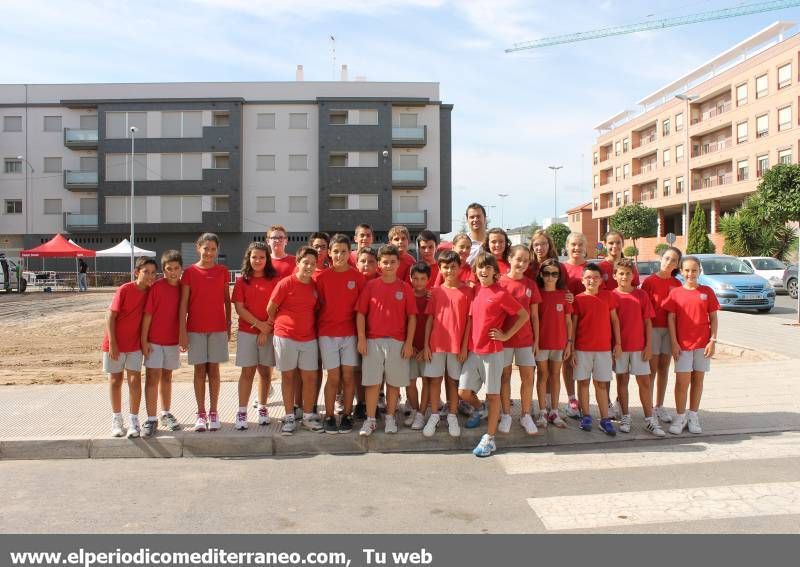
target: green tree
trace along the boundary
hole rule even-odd
[[[669,246],[669,244],[665,243],[659,243],[655,248],[655,254],[660,257],[666,251]]]
[[[639,250],[634,246],[626,246],[623,251],[624,256],[629,258],[632,257],[638,257],[638,254]]]
[[[559,254],[561,253],[565,246],[567,237],[571,231],[567,225],[558,223],[549,226],[546,231],[553,239],[555,247]]]
[[[758,187],[758,191],[754,196],[749,204],[760,218],[782,223],[793,221],[800,221],[800,164],[777,164],[765,172]]]
[[[784,221],[771,217],[763,217],[764,195],[759,191],[747,199],[740,208],[731,213],[727,213],[721,217],[719,222],[720,230],[726,237],[723,253],[739,256],[770,256],[783,260],[787,259],[791,252],[792,243],[795,238],[793,229],[787,226]]]
[[[611,228],[620,232],[627,239],[632,239],[634,248],[636,248],[636,241],[638,238],[655,236],[657,230],[658,214],[656,209],[645,207],[641,203],[637,202],[621,207],[610,219]]]
[[[714,245],[710,240],[706,231],[706,223],[704,211],[698,202],[689,227],[686,254],[705,254],[714,252]]]

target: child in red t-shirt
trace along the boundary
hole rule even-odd
[[[395,246],[399,253],[397,273],[397,278],[402,281],[410,281],[410,269],[416,262],[413,256],[408,253],[408,249],[410,241],[410,234],[407,228],[401,225],[396,225],[391,227],[388,233],[388,239],[390,244]]]
[[[198,432],[219,430],[218,403],[220,388],[220,364],[228,360],[228,344],[231,328],[231,307],[228,269],[216,263],[219,247],[219,237],[212,233],[204,233],[197,240],[196,247],[200,260],[184,271],[181,280],[181,301],[179,314],[180,332],[179,345],[188,349],[188,363],[194,366],[194,389],[198,409],[194,430]],[[209,413],[205,412],[205,389],[206,377],[208,381],[209,397]]]
[[[720,307],[714,291],[710,287],[699,284],[698,280],[701,269],[700,261],[695,256],[685,256],[681,261],[681,273],[684,279],[684,286],[672,289],[663,307],[668,313],[668,324],[672,345],[672,354],[675,360],[676,383],[675,388],[676,415],[669,429],[670,434],[679,434],[688,426],[689,432],[695,434],[703,433],[698,414],[702,393],[704,376],[710,369],[710,359],[714,356],[718,325],[717,312]],[[687,394],[689,398],[688,417],[686,413]]]
[[[366,246],[359,249],[357,253],[356,264],[356,269],[361,273],[364,278],[365,283],[381,276],[377,272],[378,266],[377,253],[371,246]],[[366,419],[366,414],[365,391],[362,382],[361,366],[359,365],[355,370],[354,378],[355,376],[356,394],[357,402],[354,409],[353,414],[354,419],[361,420]]]
[[[469,355],[463,366],[459,380],[459,397],[473,406],[473,413],[464,425],[468,428],[478,427],[482,418],[488,417],[487,431],[473,451],[474,456],[488,457],[496,450],[495,439],[500,413],[501,376],[505,358],[502,344],[516,334],[529,320],[529,312],[517,302],[512,295],[497,284],[499,275],[496,258],[488,252],[481,252],[473,260],[473,270],[481,284],[476,290],[469,314]],[[485,382],[487,389],[488,412],[486,405],[481,403],[476,394]],[[507,318],[516,315],[516,321],[504,331]]]
[[[423,379],[421,391],[417,389],[417,379],[424,376],[424,360],[425,330],[424,317],[429,301],[428,285],[431,272],[430,268],[423,260],[412,266],[410,273],[411,284],[414,294],[418,317],[413,342],[413,355],[409,362],[409,384],[406,388],[406,397],[410,410],[404,424],[414,430],[422,430],[425,424],[425,415],[429,399],[428,384]],[[438,410],[438,405],[431,408],[431,411]]]
[[[652,329],[651,321],[655,313],[646,292],[633,286],[635,275],[635,261],[628,258],[621,258],[615,262],[614,279],[618,285],[613,291],[618,303],[617,312],[620,327],[622,355],[614,361],[617,387],[617,400],[609,409],[620,421],[619,430],[627,434],[631,429],[631,420],[628,401],[628,385],[630,373],[636,377],[641,402],[645,418],[646,430],[658,437],[664,437],[665,433],[659,426],[657,419],[653,417],[650,383],[650,368]]]
[[[432,289],[430,299],[426,308],[425,337],[423,354],[426,364],[423,372],[424,381],[428,383],[429,399],[422,402],[430,404],[432,412],[423,429],[423,436],[432,437],[441,418],[436,409],[440,403],[441,383],[445,379],[446,396],[449,412],[447,416],[449,434],[453,437],[460,437],[460,428],[457,417],[458,398],[458,382],[461,372],[461,368],[468,355],[468,342],[469,336],[467,325],[470,307],[474,293],[472,288],[459,279],[461,261],[458,253],[452,250],[447,250],[440,253],[438,259],[439,273],[445,278],[441,285]]]
[[[110,397],[112,408],[112,437],[122,437],[125,433],[121,412],[122,398],[122,384],[126,370],[129,388],[130,413],[127,434],[128,438],[140,437],[141,429],[138,419],[138,415],[141,398],[141,368],[142,362],[141,339],[141,323],[148,292],[156,274],[156,261],[151,258],[142,257],[137,259],[134,270],[135,281],[123,284],[116,291],[110,305],[102,347],[103,371],[109,374]]]
[[[582,281],[585,291],[576,296],[573,305],[574,354],[572,359],[573,375],[578,384],[578,396],[581,412],[580,428],[586,431],[591,431],[592,423],[589,406],[589,383],[590,379],[594,382],[596,398],[601,417],[600,428],[611,437],[617,434],[608,414],[609,390],[613,368],[612,358],[619,358],[621,354],[621,344],[616,297],[610,292],[601,289],[602,283],[602,274],[597,266],[587,263],[584,268]]]
[[[302,401],[302,425],[310,431],[322,431],[322,425],[313,410],[317,392],[317,373],[319,366],[319,354],[315,315],[318,305],[318,293],[312,277],[317,266],[318,252],[310,246],[303,246],[296,252],[296,269],[295,274],[280,281],[274,288],[267,307],[269,329],[273,331],[273,340],[277,369],[281,372],[282,390],[285,412],[281,432],[285,435],[292,435],[296,429],[294,404],[298,399]],[[295,391],[299,389],[303,390],[299,397]],[[299,373],[300,389],[296,377]]]
[[[270,248],[265,242],[252,242],[245,251],[241,269],[241,274],[234,286],[232,300],[239,319],[237,337],[236,366],[241,368],[238,387],[238,397],[239,405],[234,424],[235,429],[244,430],[248,429],[247,418],[247,406],[255,375],[258,369],[260,381],[266,384],[258,390],[268,391],[271,378],[271,370],[275,363],[274,348],[272,342],[271,330],[267,321],[267,308],[269,297],[277,284],[282,278],[271,263]],[[268,425],[270,421],[265,399],[259,398],[258,413],[258,425]]]
[[[354,231],[354,236],[355,250],[351,251],[348,261],[352,267],[358,268],[357,264],[360,253],[363,248],[371,248],[374,241],[374,232],[369,224],[362,223],[357,225]],[[377,266],[377,259],[376,261],[376,268]]]
[[[273,225],[268,229],[266,241],[270,248],[270,263],[280,278],[288,277],[294,273],[296,264],[294,256],[286,253],[286,246],[288,241],[286,229],[281,225]],[[266,398],[258,398],[263,402]]]
[[[378,251],[381,278],[372,280],[367,283],[358,301],[356,321],[358,337],[358,350],[362,357],[362,381],[365,388],[367,417],[360,431],[361,436],[370,436],[376,427],[376,415],[379,391],[385,374],[387,389],[387,409],[385,419],[385,433],[394,433],[398,431],[395,416],[400,388],[409,386],[409,360],[413,355],[413,341],[416,325],[417,308],[411,286],[397,276],[400,253],[394,245],[384,245]]]
[[[352,414],[355,383],[355,369],[359,364],[356,340],[355,317],[355,309],[360,294],[365,284],[364,276],[348,264],[350,241],[349,237],[343,234],[337,234],[332,237],[330,247],[331,268],[320,275],[316,281],[320,302],[318,321],[319,344],[322,366],[327,372],[324,394],[326,416],[322,425],[327,434],[348,433],[352,431]],[[342,416],[338,425],[335,414],[335,406],[337,395],[342,392]]]
[[[472,243],[470,236],[465,233],[459,233],[454,236],[452,242],[452,250],[458,254],[460,262],[458,274],[458,279],[473,288],[474,286],[472,267],[467,261],[470,254]],[[434,282],[433,287],[439,287],[442,283],[444,279],[443,275],[439,273]]]
[[[604,243],[607,253],[606,257],[598,263],[603,279],[603,289],[610,291],[614,290],[617,286],[617,282],[614,277],[615,273],[615,265],[616,261],[624,257],[623,251],[625,242],[623,236],[619,231],[611,230],[606,233],[603,243]],[[638,271],[634,262],[633,271],[633,278],[631,283],[633,288],[639,288],[640,282]]]
[[[534,435],[539,431],[531,415],[531,411],[534,381],[535,353],[539,337],[539,328],[538,305],[541,301],[538,287],[534,281],[524,276],[530,262],[530,253],[527,247],[519,244],[510,248],[508,256],[509,272],[500,277],[498,284],[512,295],[530,315],[530,321],[504,343],[504,366],[501,385],[501,415],[498,430],[502,433],[509,433],[513,422],[510,414],[511,404],[511,383],[512,363],[516,362],[521,380],[520,393],[521,407],[520,424],[528,435]],[[512,325],[513,321],[507,319],[505,324],[506,330]]]
[[[506,232],[501,228],[493,228],[488,231],[483,244],[483,249],[493,255],[497,261],[499,273],[499,277],[508,273],[509,269],[510,240]]]
[[[587,263],[587,241],[584,234],[577,232],[571,232],[567,237],[566,244],[567,260],[560,264],[565,274],[565,283],[569,291],[574,297],[586,290],[583,284],[583,271]],[[578,419],[580,415],[580,408],[575,393],[575,382],[573,376],[573,364],[563,364],[562,373],[564,384],[568,397],[568,405],[565,410],[566,416]]]
[[[427,288],[432,289],[439,274],[439,268],[435,256],[438,245],[438,239],[432,231],[428,230],[422,230],[417,237],[417,249],[419,257],[419,261],[423,262],[430,267],[430,275],[428,279]],[[421,326],[424,331],[424,325]]]
[[[664,406],[665,397],[669,376],[669,368],[672,355],[672,345],[667,322],[667,313],[663,306],[673,288],[681,287],[681,283],[676,277],[679,272],[679,266],[682,256],[682,251],[672,245],[662,253],[659,271],[651,275],[644,280],[641,289],[648,293],[655,312],[653,320],[652,341],[652,356],[650,361],[651,375],[651,390],[655,395],[655,401],[653,409],[654,416],[662,423],[668,423],[672,422],[672,417]]]
[[[142,431],[144,438],[155,434],[158,423],[157,412],[157,404],[160,390],[162,404],[161,425],[171,431],[180,430],[180,424],[171,412],[172,372],[180,367],[179,330],[180,280],[182,272],[182,255],[176,250],[167,250],[162,254],[161,264],[164,277],[153,284],[149,291],[142,322],[141,341],[146,369],[145,392],[145,401],[148,417]]]
[[[536,423],[538,427],[545,427],[548,423],[564,429],[566,425],[558,412],[560,392],[560,382],[559,377],[563,361],[568,361],[572,353],[573,340],[572,319],[572,303],[569,299],[570,293],[565,287],[564,272],[556,258],[545,258],[538,266],[537,275],[542,301],[539,307],[539,339],[535,356],[537,367],[537,394],[540,410]]]

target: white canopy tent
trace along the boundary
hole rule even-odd
[[[110,248],[97,251],[96,256],[99,257],[129,257],[131,253],[131,247],[129,239],[124,239],[116,245]],[[138,248],[140,247],[134,246],[134,254],[136,257],[143,256],[154,257],[157,252]]]

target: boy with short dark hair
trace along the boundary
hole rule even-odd
[[[413,343],[413,356],[409,362],[409,385],[406,389],[406,397],[411,410],[405,422],[405,426],[410,426],[412,430],[421,430],[425,424],[424,415],[428,400],[428,392],[427,383],[423,380],[421,392],[417,389],[417,378],[424,376],[424,356],[425,332],[424,317],[429,299],[428,284],[430,280],[430,267],[423,262],[418,262],[412,266],[410,273],[411,283],[416,304],[419,321],[416,326]]]
[[[439,267],[436,258],[436,252],[438,245],[438,239],[432,231],[426,229],[419,233],[416,240],[417,244],[417,249],[420,262],[423,262],[430,267],[430,275],[427,288],[431,289],[439,274]]]
[[[417,262],[408,252],[410,240],[410,234],[407,228],[402,225],[395,225],[389,230],[388,235],[389,243],[397,248],[399,254],[398,261],[397,278],[403,281],[409,281],[410,268]]]
[[[353,267],[358,267],[356,266],[360,253],[363,248],[371,248],[374,241],[374,234],[372,228],[369,224],[361,223],[355,227],[353,241],[355,244],[355,250],[351,251],[350,255],[349,262]]]

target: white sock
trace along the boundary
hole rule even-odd
[[[162,410],[161,415],[163,417],[170,413],[170,410],[167,408],[166,408]]]
[[[689,410],[688,411],[688,416],[691,417],[697,417],[698,412],[693,411]]]
[[[577,400],[576,396],[574,395],[570,395],[569,398],[570,402],[572,400]]]
[[[685,419],[686,415],[684,414],[676,414],[676,419],[677,417],[680,421],[681,420]]]
[[[150,422],[157,422],[157,416],[148,416],[147,421]]]
[[[241,413],[246,413],[247,409],[246,407],[241,406],[238,408],[238,412]]]
[[[131,423],[138,423],[138,414],[130,414],[129,417]]]
[[[113,417],[118,419],[122,419],[122,414],[120,413],[113,413],[112,415]]]

